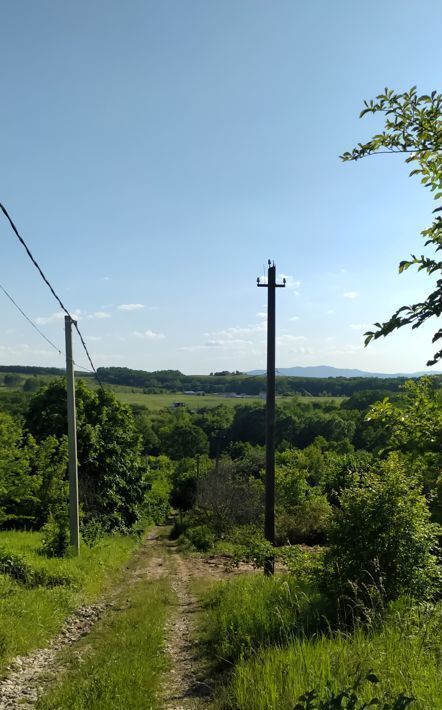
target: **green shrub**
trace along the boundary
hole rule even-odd
[[[17,582],[29,588],[41,586],[49,588],[59,586],[71,586],[77,582],[72,575],[62,570],[54,571],[48,569],[43,565],[31,565],[25,558],[18,554],[7,551],[3,547],[0,551],[0,573],[8,576]]]
[[[261,528],[254,525],[242,525],[234,528],[226,535],[225,539],[230,545],[230,552],[234,564],[238,566],[240,562],[252,563],[255,568],[263,568],[266,559],[275,555],[275,550],[271,544],[265,538]]]
[[[307,550],[295,545],[294,546],[284,547],[277,551],[278,558],[282,560],[291,576],[292,576],[300,582],[313,587],[318,587],[318,583],[323,573],[324,557],[324,551],[317,548],[313,550]]]
[[[276,515],[276,540],[277,544],[291,544],[302,543],[311,545],[325,543],[332,516],[332,508],[325,496],[318,495],[310,498],[305,499],[302,503],[294,507],[290,512],[282,511]]]
[[[22,556],[10,552],[0,547],[0,573],[7,575],[16,581],[27,585],[32,579],[32,569]]]
[[[436,554],[437,549],[436,526],[430,523],[430,515],[426,501],[416,480],[406,470],[400,455],[392,454],[389,459],[363,476],[354,476],[352,486],[340,495],[341,508],[336,511],[330,533],[330,547],[327,553],[324,580],[325,590],[335,598],[357,597],[360,604],[396,599],[402,594],[408,594],[416,598],[424,598],[432,595],[440,585]]]
[[[66,508],[60,506],[55,512],[50,514],[47,523],[41,528],[42,536],[42,543],[40,552],[47,557],[55,557],[60,558],[66,556],[69,550],[68,514]]]
[[[103,524],[97,517],[93,517],[88,520],[82,522],[80,530],[81,532],[81,541],[85,543],[89,548],[95,547],[103,538],[105,534],[105,530]]]
[[[370,673],[364,678],[358,678],[352,686],[341,690],[334,691],[328,688],[319,691],[315,689],[302,694],[295,705],[293,710],[337,710],[341,708],[351,710],[363,710],[372,706],[376,706],[382,710],[405,710],[415,699],[402,693],[387,703],[375,696],[368,700],[361,700],[359,693],[359,689],[366,680],[372,684],[380,683],[378,678],[374,673]]]
[[[198,526],[188,528],[185,533],[185,537],[189,540],[196,550],[203,552],[206,552],[213,548],[215,541],[215,536],[212,530],[206,525],[196,525]]]

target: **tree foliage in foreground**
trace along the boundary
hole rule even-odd
[[[355,161],[368,156],[383,153],[399,153],[407,155],[405,162],[412,165],[410,176],[419,175],[422,184],[430,189],[436,201],[442,199],[442,94],[434,91],[429,95],[418,95],[415,86],[410,91],[398,94],[388,88],[375,99],[365,103],[365,107],[359,116],[363,117],[367,114],[383,114],[385,121],[384,132],[374,135],[367,143],[360,143],[350,152],[345,152],[341,157],[343,161]],[[431,255],[411,255],[411,259],[400,261],[399,268],[400,273],[412,266],[437,276],[436,286],[423,302],[402,306],[386,322],[375,324],[377,331],[367,331],[365,343],[386,335],[405,325],[410,325],[414,329],[419,327],[430,318],[442,315],[442,261],[439,256],[442,249],[442,207],[438,206],[433,210],[434,216],[432,224],[421,232],[427,247],[431,247],[436,253]],[[442,359],[442,350],[438,350],[426,364],[430,366]],[[435,332],[432,340],[434,344],[442,339],[442,328]]]
[[[407,469],[407,464],[398,453],[392,453],[386,461],[375,464],[371,470],[363,475],[354,474],[353,484],[342,492],[339,506],[329,533],[330,545],[326,555],[326,587],[328,592],[340,597],[344,594],[369,604],[377,595],[387,600],[393,600],[406,593],[418,599],[430,595],[440,584],[437,562],[437,525],[430,522],[430,514],[420,481]]]
[[[80,381],[76,388],[80,502],[87,518],[99,517],[107,529],[129,528],[136,522],[146,489],[145,472],[142,462],[140,437],[129,409],[118,401],[113,393],[104,390],[92,391]],[[50,435],[61,439],[67,433],[66,404],[66,388],[64,380],[56,380],[32,398],[26,418],[27,429],[38,443]]]

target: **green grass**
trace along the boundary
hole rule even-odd
[[[192,395],[185,395],[177,393],[151,394],[143,394],[142,389],[138,392],[116,390],[112,387],[118,399],[124,403],[142,405],[153,411],[158,411],[162,409],[171,407],[174,402],[181,402],[187,405],[190,409],[211,408],[224,404],[227,406],[232,407],[249,402],[264,402],[258,397],[253,397],[241,399],[224,397],[220,395],[210,394],[204,396]]]
[[[112,385],[106,384],[105,387],[113,391],[120,401],[127,404],[142,405],[152,411],[158,411],[165,408],[170,408],[174,402],[181,402],[186,404],[190,409],[211,408],[224,404],[233,408],[240,404],[257,402],[264,403],[259,396],[250,396],[243,398],[233,398],[225,397],[219,394],[193,395],[186,395],[179,393],[145,394],[142,389],[123,385]],[[340,404],[348,398],[344,397],[329,397],[303,396],[295,393],[291,395],[278,396],[277,401],[282,404],[290,402],[293,397],[306,402],[319,402],[326,405],[331,402]],[[19,374],[20,382],[13,386],[5,387],[0,379],[0,407],[1,409],[3,394],[7,400],[11,393],[20,393],[25,381],[32,376]],[[51,375],[39,375],[37,379],[46,385],[58,377]],[[94,379],[88,377],[84,380],[89,387],[95,390],[98,385]],[[32,395],[28,393],[23,393],[27,402]],[[81,373],[76,379],[82,379]]]
[[[317,629],[321,623],[320,597],[308,591],[306,585],[301,585],[290,575],[278,575],[274,578],[264,577],[261,571],[251,575],[243,576],[221,583],[209,593],[206,600],[207,610],[207,617],[205,638],[215,656],[226,661],[233,662],[241,657],[249,655],[259,648],[274,644],[286,643],[296,635],[306,629]]]
[[[177,393],[149,394],[143,394],[142,390],[138,391],[133,391],[134,388],[118,388],[115,386],[110,386],[120,401],[129,404],[143,405],[152,411],[158,411],[165,408],[170,408],[174,402],[181,402],[187,405],[190,409],[211,408],[218,406],[222,404],[233,408],[241,404],[254,403],[259,403],[263,404],[264,400],[258,397],[234,398],[225,397],[218,394],[208,394],[203,396],[193,395],[185,395]],[[296,398],[304,402],[319,402],[324,404],[332,402],[342,402],[346,398],[324,397],[310,397],[296,396]],[[282,404],[290,402],[292,397],[282,397],[277,397],[277,402]]]
[[[80,558],[62,559],[47,559],[37,554],[41,543],[41,534],[34,532],[0,532],[0,547],[22,558],[31,570],[38,572],[38,578],[44,583],[31,586],[14,581],[9,575],[0,574],[0,670],[5,667],[11,658],[47,644],[50,638],[60,630],[64,620],[75,607],[91,602],[99,596],[107,584],[112,580],[128,559],[136,541],[128,536],[107,536],[92,550],[83,545]]]
[[[73,710],[107,710],[135,708],[144,708],[152,710],[161,706],[158,696],[161,673],[166,668],[166,658],[163,651],[164,639],[164,628],[168,606],[171,600],[171,592],[166,580],[139,582],[125,595],[123,608],[109,612],[94,628],[87,638],[75,646],[75,656],[68,651],[65,661],[68,665],[68,671],[61,678],[59,683],[40,699],[37,705],[38,710],[52,710],[66,708]]]
[[[321,599],[316,595],[309,599],[308,590],[283,574],[269,580],[258,574],[232,580],[210,593],[202,633],[217,661],[233,663],[230,679],[219,700],[220,705],[238,710],[292,710],[297,699],[304,693],[315,688],[323,695],[328,687],[334,693],[351,686],[356,678],[374,672],[381,681],[375,686],[365,683],[359,691],[360,700],[367,701],[375,696],[390,701],[401,693],[417,698],[411,707],[426,709],[442,707],[442,605],[417,605],[403,598],[391,606],[385,619],[373,628],[357,627],[352,633],[332,632],[321,612]]]
[[[442,606],[431,610],[421,609],[407,616],[406,612],[391,616],[379,630],[368,633],[360,629],[349,635],[322,636],[295,640],[285,648],[274,648],[261,651],[253,658],[239,662],[235,668],[228,694],[230,706],[244,710],[292,710],[295,699],[308,690],[315,688],[323,692],[327,687],[336,692],[351,685],[357,676],[374,672],[381,682],[375,686],[364,685],[359,692],[360,699],[367,701],[375,695],[388,700],[403,692],[416,699],[412,707],[426,709],[442,707],[442,670],[440,650],[442,646]]]

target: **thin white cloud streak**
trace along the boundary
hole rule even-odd
[[[148,330],[142,331],[133,331],[131,336],[135,337],[139,339],[163,339],[165,338],[165,334],[160,332],[156,332],[149,329]]]
[[[108,318],[112,317],[111,316],[108,312],[102,311],[98,311],[93,313],[86,316],[88,320],[100,320]]]
[[[359,297],[359,293],[355,291],[348,291],[350,292],[345,292],[343,295],[344,298],[348,299],[353,300]]]
[[[278,345],[290,345],[290,344],[307,340],[306,336],[301,335],[297,335],[283,334],[284,335],[277,336],[276,340]]]
[[[120,311],[135,311],[140,310],[145,308],[144,304],[136,303],[134,304],[121,304],[117,306],[117,310]]]
[[[45,325],[55,323],[63,320],[66,314],[62,311],[58,311],[48,316],[39,316],[34,319],[35,323],[39,325]],[[77,309],[71,313],[75,318],[75,320],[81,320],[81,313],[80,309]]]

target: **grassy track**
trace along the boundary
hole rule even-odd
[[[61,678],[61,682],[37,703],[38,710],[68,709],[73,710],[125,710],[131,708],[154,710],[162,705],[158,699],[161,674],[167,664],[163,651],[165,618],[171,595],[169,584],[165,579],[147,582],[139,581],[131,588],[125,590],[124,599],[120,598],[121,610],[112,612],[101,620],[86,639],[76,646],[76,655],[68,654],[68,672]]]
[[[15,581],[12,574],[0,574],[0,671],[13,656],[25,654],[35,648],[44,646],[60,629],[64,620],[75,607],[94,601],[110,581],[114,581],[120,570],[128,559],[135,545],[135,540],[128,536],[107,536],[98,546],[91,550],[84,545],[80,559],[48,559],[37,554],[41,543],[41,534],[36,532],[6,532],[0,532],[0,548],[24,561],[31,572],[36,575],[36,583],[31,580],[24,582]]]

